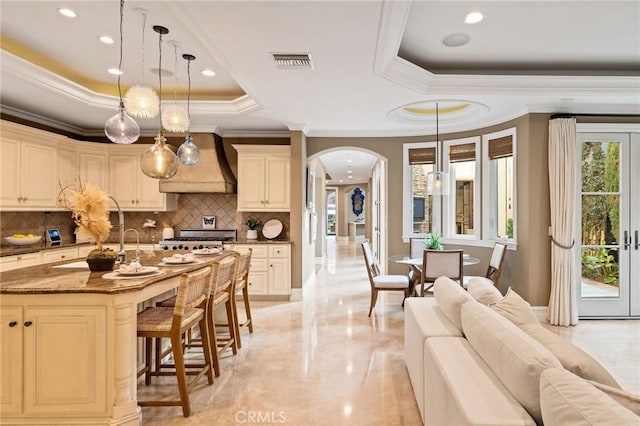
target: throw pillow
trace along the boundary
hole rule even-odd
[[[460,330],[462,330],[462,326],[460,316],[460,310],[462,305],[469,301],[475,301],[461,286],[452,280],[446,277],[439,277],[434,283],[434,296],[438,306],[448,319],[450,321]]]
[[[543,372],[540,378],[540,401],[544,426],[587,425],[627,426],[640,424],[640,418],[605,394],[570,372],[562,368],[550,368]]]
[[[494,285],[487,282],[488,280],[477,277],[470,279],[470,280],[467,286],[467,291],[474,299],[483,304],[488,306],[501,301],[503,297],[499,290]]]
[[[463,331],[469,343],[507,389],[535,420],[537,424],[541,424],[539,377],[545,369],[553,367],[561,367],[560,363],[551,352],[512,323],[490,308],[479,303],[467,303],[462,306],[461,315]]]
[[[523,324],[520,327],[524,332],[539,342],[552,352],[566,369],[582,378],[591,380],[620,389],[621,387],[605,368],[596,360],[578,347],[571,343],[539,324]]]
[[[540,324],[535,314],[531,309],[530,304],[523,299],[510,287],[509,287],[505,296],[501,301],[490,305],[491,308],[515,324],[519,326],[523,324],[531,323]]]
[[[640,416],[640,395],[636,395],[625,391],[616,387],[609,386],[592,380],[585,380],[589,383],[606,394],[617,402],[621,405],[628,409],[638,416]]]

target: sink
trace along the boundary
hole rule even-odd
[[[83,261],[80,261],[54,266],[52,267],[56,268],[75,268],[88,269],[88,265],[86,261],[82,260]]]

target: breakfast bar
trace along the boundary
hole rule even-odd
[[[90,272],[83,259],[18,269],[0,273],[0,368],[3,373],[1,393],[0,424],[29,425],[71,424],[78,425],[138,425],[141,421],[139,408],[136,403],[138,352],[136,337],[136,316],[141,307],[156,297],[172,291],[179,286],[181,273],[202,269],[221,256],[200,256],[192,263],[158,267],[157,271],[147,276],[125,276],[108,279],[104,277],[118,275],[113,272]],[[169,251],[148,251],[140,253],[140,263],[144,266],[166,265],[162,259],[173,254]],[[129,260],[134,256],[128,253]]]

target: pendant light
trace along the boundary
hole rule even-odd
[[[155,138],[155,143],[141,154],[140,161],[141,168],[144,174],[152,178],[161,179],[168,179],[176,174],[178,166],[178,161],[177,157],[167,145],[162,130],[162,36],[170,33],[167,28],[160,26],[154,26],[153,28],[159,35],[159,65],[158,69],[159,83],[159,91],[160,109],[159,107],[160,122],[158,134]]]
[[[145,44],[145,40],[144,36],[146,27],[146,10],[139,9],[143,22],[142,26],[141,71],[141,84],[132,86],[127,92],[124,100],[127,112],[134,118],[149,119],[156,117],[159,111],[159,99],[157,94],[151,87],[145,86],[145,54],[144,50]]]
[[[190,92],[191,88],[190,67],[191,61],[196,60],[195,56],[188,54],[182,54],[183,57],[187,62],[188,89],[187,104],[187,111],[189,127],[187,129],[187,135],[185,138],[185,142],[178,148],[178,158],[182,164],[189,165],[193,165],[197,163],[200,155],[200,151],[193,141],[190,131]]]
[[[119,72],[117,81],[119,97],[119,105],[117,113],[106,121],[104,131],[108,139],[115,143],[122,144],[130,144],[136,141],[140,135],[140,130],[138,125],[126,112],[121,90],[121,83],[123,47],[123,29],[122,31],[123,22],[124,0],[120,0],[120,24],[119,28],[120,34],[120,45]]]
[[[427,174],[427,183],[426,183],[428,195],[439,196],[445,196],[449,194],[449,188],[448,175],[446,172],[439,170],[438,164],[439,163],[436,159],[436,170]],[[438,102],[436,102],[436,144],[439,144],[439,119]]]
[[[181,107],[177,106],[177,88],[178,82],[177,73],[177,42],[173,42],[174,50],[174,104],[167,107],[164,112],[162,120],[162,124],[165,130],[172,132],[181,133],[188,131],[189,124],[188,113]]]

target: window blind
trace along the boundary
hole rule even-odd
[[[449,162],[452,163],[462,162],[469,161],[475,161],[476,157],[475,143],[466,143],[468,144],[452,145],[449,148]]]
[[[436,147],[430,147],[428,148],[423,148],[409,149],[409,165],[428,164],[435,164],[436,160]]]
[[[513,137],[510,135],[499,138],[489,140],[488,155],[491,160],[509,157],[513,156]]]

